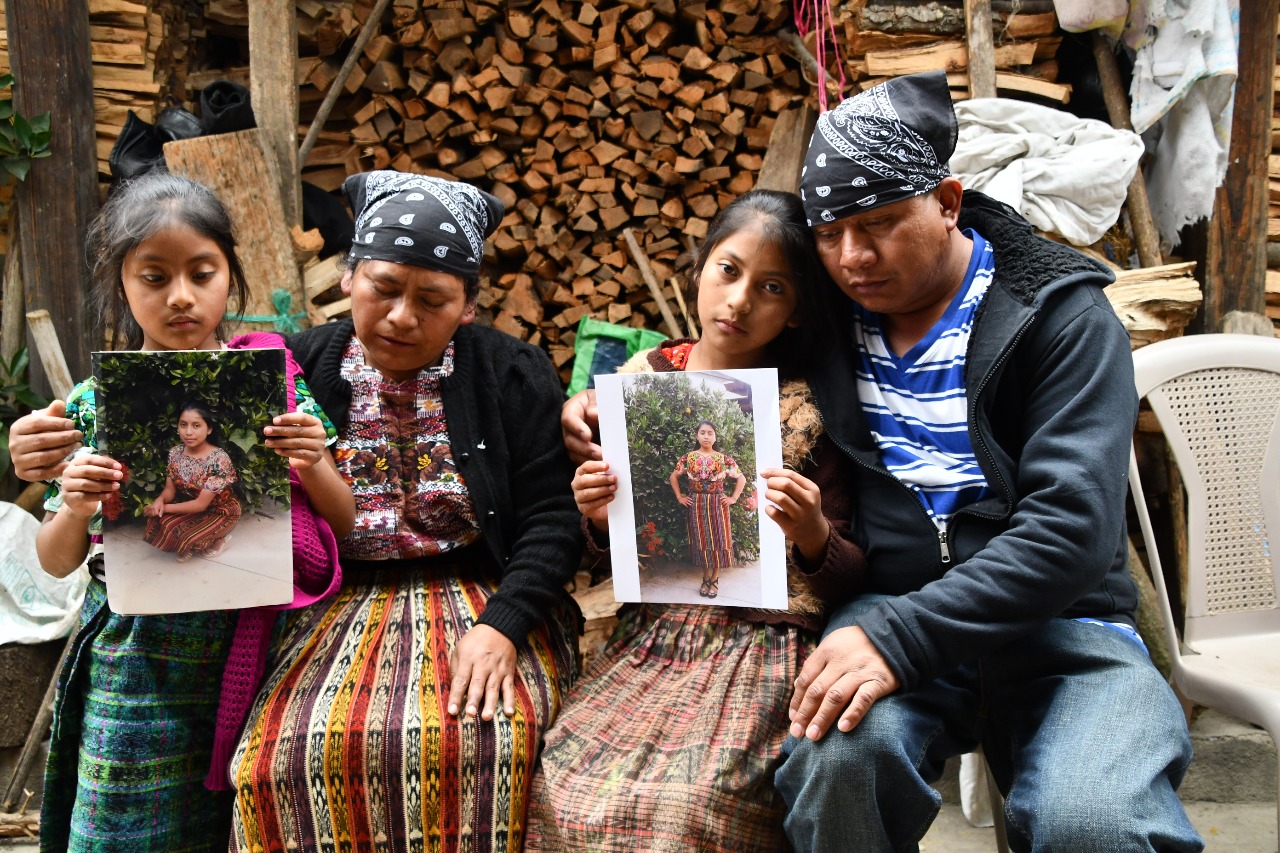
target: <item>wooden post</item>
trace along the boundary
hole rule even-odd
[[[995,61],[990,0],[965,0],[966,34],[968,53],[969,93],[971,98],[992,98],[997,96]]]
[[[13,359],[14,355],[22,346],[24,325],[23,318],[25,314],[20,265],[20,247],[17,235],[17,213],[14,209],[10,214],[10,224],[8,238],[8,253],[5,259],[3,278],[3,315],[0,327],[0,357],[7,363]]]
[[[38,355],[45,367],[46,374],[54,394],[57,398],[65,400],[73,388],[74,384],[63,356],[64,351],[60,344],[59,336],[48,311],[43,309],[38,309],[27,313],[34,353]]]
[[[250,88],[254,114],[265,151],[277,164],[286,226],[300,225],[302,221],[300,171],[297,142],[298,112],[298,89],[296,67],[298,45],[295,3],[290,0],[256,0],[248,4],[250,59]]]
[[[1258,0],[1241,4],[1239,57],[1229,158],[1224,182],[1217,192],[1212,219],[1209,223],[1205,270],[1204,330],[1221,331],[1226,316],[1236,310],[1265,316],[1266,243],[1268,210],[1268,159],[1271,149],[1272,91],[1280,0]]]
[[[84,235],[98,207],[96,138],[93,121],[85,119],[94,115],[87,0],[50,3],[43,0],[10,0],[5,4],[6,26],[12,71],[16,79],[14,107],[25,116],[51,112],[51,157],[35,161],[25,181],[17,184],[15,194],[19,225],[26,309],[47,309],[65,346],[66,361],[76,376],[86,376],[90,368],[85,305],[88,283]],[[43,388],[42,373],[34,369],[38,362],[33,358],[33,380]]]
[[[1139,263],[1143,268],[1163,265],[1159,236],[1152,217],[1143,174],[1140,167],[1129,185],[1127,199],[1131,226],[1134,233]],[[1132,130],[1131,115],[1127,96],[1123,87],[1114,54],[1105,37],[1096,31],[1092,35],[1093,52],[1100,79],[1105,103],[1111,124],[1118,129]]]

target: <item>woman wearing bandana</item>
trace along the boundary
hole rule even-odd
[[[502,217],[501,201],[467,184],[382,170],[350,177],[343,188],[357,215],[355,239],[341,289],[352,299],[352,318],[297,334],[289,343],[339,432],[334,456],[357,501],[356,529],[340,544],[345,586],[333,600],[295,613],[283,627],[278,652],[231,765],[237,794],[234,848],[255,851],[343,849],[520,850],[525,808],[541,735],[551,722],[574,671],[578,613],[563,588],[577,566],[581,546],[577,512],[569,486],[572,476],[559,433],[560,383],[545,354],[502,333],[472,325],[483,243]]]

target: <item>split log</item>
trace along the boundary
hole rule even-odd
[[[1103,290],[1129,333],[1133,349],[1158,341],[1180,336],[1200,307],[1203,297],[1198,283],[1193,275],[1195,264],[1189,262],[1117,272],[1117,281]]]

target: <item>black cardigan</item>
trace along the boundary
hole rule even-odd
[[[503,576],[498,590],[489,600],[478,622],[497,629],[518,645],[558,605],[571,600],[564,589],[580,562],[582,543],[577,510],[571,491],[572,470],[564,448],[559,421],[563,392],[549,358],[538,349],[492,329],[467,324],[456,331],[454,372],[442,382],[442,397],[454,459],[467,484],[488,554]],[[307,330],[287,339],[292,352],[305,371],[310,389],[341,435],[347,421],[352,389],[340,372],[343,353],[354,332],[354,323],[348,319]]]

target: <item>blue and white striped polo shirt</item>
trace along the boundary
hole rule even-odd
[[[973,250],[965,281],[944,314],[920,342],[902,356],[894,355],[881,333],[882,316],[855,306],[855,339],[858,351],[858,393],[864,415],[880,449],[882,463],[900,481],[912,489],[940,531],[958,509],[985,497],[990,490],[974,454],[967,429],[967,401],[963,375],[972,320],[993,277],[994,259],[989,243],[974,230],[964,231],[973,241]]]

